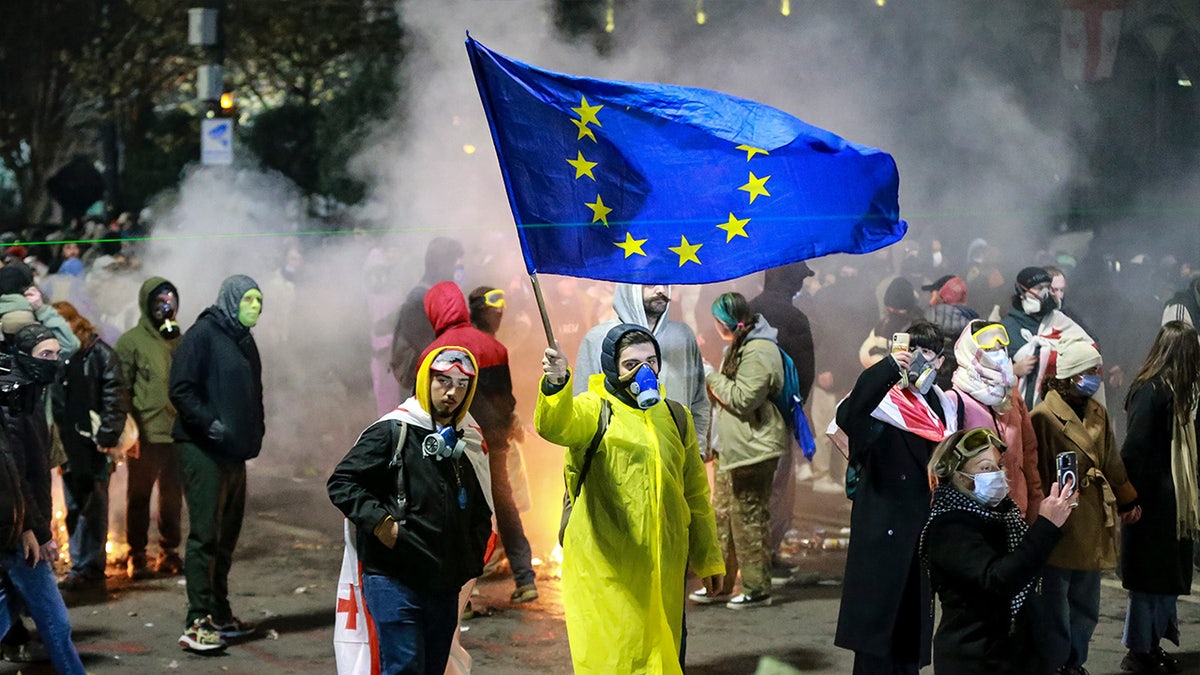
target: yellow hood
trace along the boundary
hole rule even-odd
[[[432,416],[433,412],[430,393],[430,366],[440,353],[447,350],[456,350],[465,353],[470,360],[476,375],[470,377],[470,384],[466,395],[454,415],[453,426],[458,429],[467,414],[477,387],[478,379],[478,364],[473,354],[466,347],[456,346],[442,346],[434,349],[428,353],[418,369],[415,390],[415,395],[421,407]]]

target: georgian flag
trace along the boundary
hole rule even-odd
[[[334,636],[334,642],[337,671],[340,675],[379,675],[380,667],[375,630],[363,597],[361,567],[350,531],[349,519],[344,520],[345,550],[338,584]]]
[[[1119,42],[1125,0],[1063,0],[1060,54],[1063,74],[1067,80],[1089,82],[1111,77]]]

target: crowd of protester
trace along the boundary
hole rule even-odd
[[[855,673],[914,673],[932,661],[937,672],[1087,672],[1088,644],[1099,619],[1100,573],[1120,567],[1129,598],[1123,668],[1131,672],[1178,672],[1162,641],[1179,642],[1175,597],[1190,590],[1198,515],[1195,406],[1200,379],[1200,284],[1178,260],[1043,252],[1011,262],[986,240],[973,241],[958,268],[938,245],[797,263],[722,284],[678,288],[544,278],[546,307],[558,343],[543,352],[527,339],[542,326],[526,276],[483,243],[437,238],[429,246],[421,279],[410,292],[394,283],[397,251],[381,243],[366,254],[364,287],[370,334],[362,338],[380,420],[363,434],[329,480],[330,497],[355,526],[365,573],[364,598],[389,646],[377,654],[387,672],[441,672],[454,665],[455,636],[494,529],[513,573],[513,604],[540,597],[522,512],[529,509],[520,449],[527,423],[548,442],[564,447],[563,605],[576,672],[682,672],[686,663],[686,602],[771,612],[772,589],[800,572],[782,549],[799,487],[854,500],[836,645],[855,652]],[[15,395],[4,400],[5,438],[23,519],[6,527],[3,654],[15,661],[48,657],[61,672],[79,672],[63,598],[53,587],[58,542],[50,535],[49,472],[62,475],[71,561],[57,585],[67,595],[104,589],[110,476],[121,462],[127,467],[124,573],[133,580],[186,573],[189,603],[180,645],[195,651],[217,650],[253,631],[228,605],[228,580],[245,505],[245,461],[258,455],[266,428],[262,379],[286,384],[286,376],[263,368],[253,333],[265,293],[250,277],[234,275],[187,333],[178,327],[179,291],[168,279],[141,275],[129,220],[85,234],[115,241],[7,248],[0,274],[0,329]],[[788,420],[775,401],[793,376],[818,444],[811,462],[801,458]],[[158,541],[149,541],[150,495],[158,485]],[[1058,479],[1062,452],[1074,454],[1074,479]],[[191,520],[182,556],[180,505],[186,499]],[[295,270],[304,256],[291,244],[281,268]],[[31,640],[22,611],[37,625],[45,646]],[[113,302],[113,285],[130,296]]]

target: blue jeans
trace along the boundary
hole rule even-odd
[[[105,547],[108,531],[109,477],[107,473],[102,479],[87,481],[63,480],[63,486],[67,511],[66,524],[70,536],[69,541],[72,565],[71,572],[88,579],[105,579],[106,555]]]
[[[419,593],[388,576],[369,574],[363,576],[363,595],[377,632],[381,674],[443,675],[458,622],[458,592],[432,593]]]
[[[20,550],[0,554],[0,568],[7,577],[12,590],[24,603],[35,623],[47,649],[54,668],[60,673],[66,675],[85,675],[85,671],[71,638],[71,628],[66,606],[58,589],[53,569],[47,561],[41,561],[34,567],[27,566]],[[0,620],[6,622],[10,619],[6,609],[4,619]]]
[[[1083,666],[1087,662],[1090,640],[1099,620],[1100,590],[1100,571],[1069,570],[1047,565],[1043,574],[1043,596],[1045,603],[1045,642],[1049,664],[1055,668],[1066,666],[1075,667]]]

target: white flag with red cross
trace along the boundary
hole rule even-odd
[[[1068,80],[1088,82],[1105,79],[1112,75],[1120,37],[1125,0],[1063,0],[1060,53],[1063,76]]]
[[[345,519],[344,526],[345,546],[337,593],[334,643],[338,675],[380,675],[380,665],[377,657],[376,634],[363,597],[361,566],[350,530],[349,521]]]

